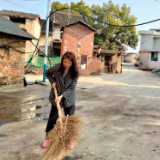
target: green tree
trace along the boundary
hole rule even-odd
[[[70,3],[70,7],[80,11],[85,14],[89,16],[90,16],[90,8],[87,4],[86,6],[85,2],[82,0],[76,3],[72,2]],[[50,9],[55,10],[62,8],[68,8],[68,4],[62,4],[58,1],[52,3],[52,8]],[[72,10],[69,11],[73,14],[81,14],[79,12]],[[89,18],[87,18],[89,24],[90,22],[91,24],[91,19]],[[63,12],[68,12],[68,10],[60,10]]]
[[[138,42],[138,35],[136,32],[136,27],[125,27],[127,28],[119,27],[115,27],[111,26],[101,23],[95,21],[89,18],[87,18],[89,24],[97,30],[97,32],[95,35],[95,39],[94,44],[96,45],[100,45],[104,48],[109,48],[107,49],[113,50],[116,48],[123,48],[127,45],[131,47],[131,48],[135,48],[137,46]],[[119,5],[114,5],[112,1],[113,0],[111,0],[107,3],[103,3],[103,5],[102,6],[98,5],[92,5],[90,8],[87,4],[86,6],[85,2],[82,0],[81,1],[76,3],[72,2],[71,1],[70,7],[79,10],[87,15],[107,23],[118,25],[133,25],[135,24],[137,20],[130,12],[130,7],[128,7],[124,4],[121,8]],[[52,9],[56,10],[62,8],[68,8],[68,4],[62,4],[58,1],[53,3],[52,4]],[[78,12],[71,10],[71,13],[78,14],[80,14]],[[107,42],[106,44],[106,39],[110,42],[110,46]],[[68,10],[63,10],[64,12],[68,12]]]
[[[116,48],[123,48],[127,45],[131,47],[131,48],[135,48],[137,46],[138,42],[138,35],[136,32],[136,27],[115,27],[92,21],[91,25],[98,30],[95,36],[95,44],[100,45],[102,45],[103,48],[107,48],[112,50]],[[125,4],[121,7],[118,6],[120,5],[114,5],[111,0],[107,3],[103,3],[102,7],[98,5],[92,5],[91,8],[91,13],[92,17],[94,17],[104,22],[117,25],[133,25],[135,24],[137,20],[134,16],[130,14],[130,7],[127,7]],[[109,48],[107,44],[107,42],[106,44],[106,39],[109,40],[110,44]]]
[[[51,10],[57,10],[63,8],[68,8],[68,5],[66,4],[62,4],[58,1],[54,2],[53,2],[51,6]],[[68,10],[62,10],[62,12],[68,12]]]

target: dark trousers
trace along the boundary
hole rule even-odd
[[[53,105],[52,106],[50,113],[49,119],[46,127],[46,133],[47,133],[53,129],[54,125],[55,125],[58,118],[58,114],[57,107]],[[72,105],[74,106],[64,108],[64,110],[65,116],[70,115],[68,116],[73,115],[74,115],[75,111],[75,105]]]

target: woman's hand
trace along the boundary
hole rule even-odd
[[[59,97],[55,99],[55,103],[60,103],[62,98],[63,98],[63,95],[59,96]]]
[[[52,85],[52,86],[54,90],[56,86],[56,82],[55,81]]]

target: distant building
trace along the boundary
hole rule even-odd
[[[61,57],[67,51],[72,51],[75,55],[77,59],[78,66],[81,74],[86,74],[84,75],[92,74],[98,71],[101,71],[97,68],[99,68],[101,64],[99,59],[96,60],[99,61],[99,64],[95,63],[95,59],[97,58],[93,58],[94,37],[94,34],[96,30],[84,22],[79,21],[71,24],[62,28],[63,33],[62,37],[61,52]]]
[[[123,51],[115,50],[111,50],[103,49],[99,46],[95,45],[94,48],[94,56],[99,57],[100,60],[101,58],[101,71],[105,73],[115,74],[116,73],[122,73],[122,59]]]
[[[160,29],[151,29],[147,31],[139,31],[139,33],[141,36],[140,46],[139,57],[139,66],[145,68],[153,69],[156,68],[160,68]]]
[[[8,10],[2,10],[1,12],[0,10],[0,15],[15,23],[16,24],[21,28],[22,28],[32,35],[38,39],[39,39],[41,29],[41,25],[40,16],[36,14],[21,12],[14,11]],[[35,47],[32,43],[28,41],[27,43],[26,41],[26,47],[25,51],[27,52],[31,52],[34,51]],[[26,54],[25,57],[25,62],[26,62],[30,59],[30,55],[32,55],[32,53],[28,54]],[[33,43],[36,44],[37,44],[37,40],[33,40]]]
[[[127,53],[125,54],[124,55],[124,62],[129,63],[134,63],[132,64],[137,63],[138,55],[139,54],[133,53]]]

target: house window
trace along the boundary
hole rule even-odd
[[[87,56],[86,55],[82,55],[81,58],[81,69],[87,69]]]
[[[158,53],[156,52],[151,52],[151,61],[158,61]]]
[[[25,18],[18,18],[10,17],[10,20],[15,23],[25,24]]]

